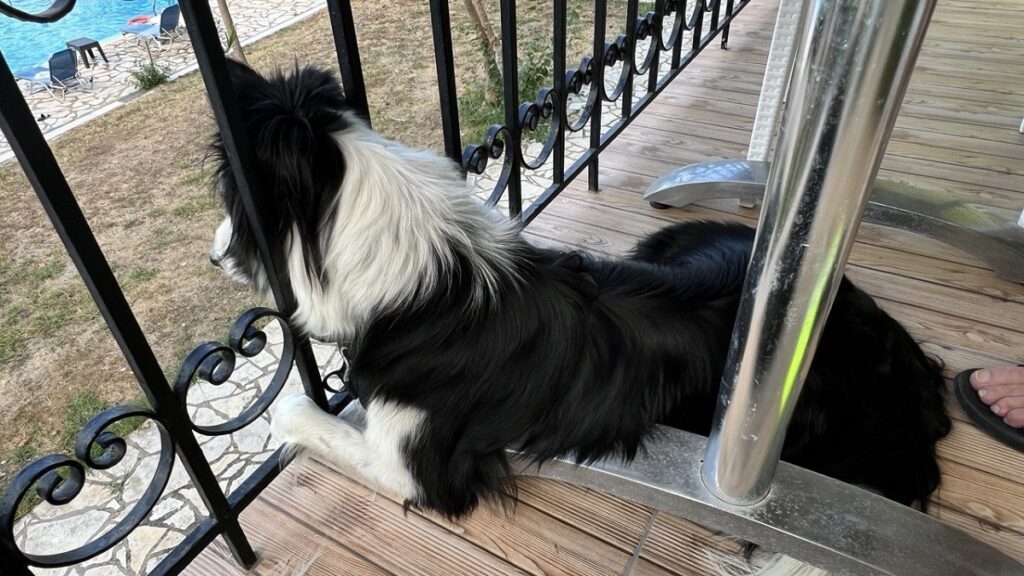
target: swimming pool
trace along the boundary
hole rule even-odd
[[[139,15],[153,15],[155,2],[157,12],[175,1],[155,0],[78,0],[72,12],[56,23],[43,24],[27,23],[0,15],[0,48],[11,69],[15,71],[46,62],[52,53],[66,47],[65,42],[71,39],[87,36],[101,41],[119,35],[119,31],[126,26],[129,18]],[[39,12],[51,4],[53,0],[6,0],[11,4],[24,11]]]

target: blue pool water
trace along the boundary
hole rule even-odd
[[[35,65],[45,63],[53,52],[63,49],[67,40],[84,36],[93,38],[101,41],[119,35],[119,31],[126,26],[129,18],[140,15],[152,15],[154,11],[154,0],[78,0],[73,10],[57,23],[41,24],[18,21],[0,14],[0,48],[11,69],[15,71]],[[39,12],[51,4],[53,0],[7,0],[8,3],[21,10],[29,12]],[[168,4],[168,0],[156,0],[156,10],[160,11]]]

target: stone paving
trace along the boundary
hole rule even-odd
[[[131,73],[150,62],[150,58],[170,76],[175,77],[195,68],[195,59],[186,33],[183,38],[172,43],[138,42],[132,37],[119,37],[103,42],[103,49],[109,60],[81,70],[83,75],[92,80],[92,89],[71,91],[63,98],[51,95],[37,86],[31,92],[27,82],[19,81],[30,108],[37,118],[46,138],[50,139],[119,105],[140,91],[133,84]],[[284,2],[273,0],[229,0],[228,6],[235,21],[237,32],[244,46],[295,22],[310,16],[327,6],[322,0],[291,0]],[[0,163],[12,156],[9,145],[4,137],[0,134]],[[213,15],[222,30],[218,11],[213,6]]]
[[[81,493],[69,504],[60,507],[42,503],[20,520],[15,527],[15,538],[22,551],[33,554],[51,554],[69,550],[95,540],[128,514],[150,484],[159,461],[160,441],[157,425],[147,421],[126,439],[129,448],[124,458],[116,467],[103,471],[91,471]],[[46,575],[114,576],[145,575],[208,514],[183,467],[176,461],[163,495],[146,519],[127,538],[99,556],[76,567],[36,571]],[[258,355],[250,359],[240,358],[229,381],[217,387],[203,380],[194,384],[189,394],[189,411],[194,422],[201,425],[218,424],[240,414],[269,384],[278,367],[281,348],[280,325],[274,322],[264,329],[268,337],[268,346]],[[234,434],[212,437],[196,434],[204,452],[225,493],[229,494],[279,447],[269,434],[270,411]],[[323,374],[341,368],[342,358],[335,345],[314,342],[314,351]],[[292,371],[281,394],[299,393],[302,389],[296,372]]]

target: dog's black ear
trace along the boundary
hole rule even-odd
[[[262,89],[266,87],[267,81],[257,72],[249,66],[232,58],[228,57],[226,62],[229,75],[237,91],[243,93],[248,92],[254,89]]]

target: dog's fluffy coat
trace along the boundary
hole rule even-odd
[[[266,221],[284,238],[290,281],[298,301],[294,322],[314,336],[350,345],[352,388],[368,411],[363,432],[319,410],[303,397],[283,398],[275,414],[273,432],[402,495],[413,504],[455,517],[469,513],[482,499],[511,493],[507,448],[523,450],[541,461],[566,454],[584,463],[607,457],[634,458],[658,422],[707,435],[754,232],[740,225],[707,222],[673,225],[642,241],[627,260],[612,260],[540,249],[525,242],[514,225],[473,199],[456,166],[435,154],[411,150],[377,136],[347,108],[337,82],[329,73],[309,67],[265,79],[240,64],[231,65],[248,135],[258,157]],[[784,460],[872,489],[902,503],[923,503],[940,482],[934,443],[949,431],[940,369],[869,296],[843,280],[787,436]],[[228,213],[210,257],[232,274],[266,291],[266,279],[228,161],[220,145],[219,185]]]

